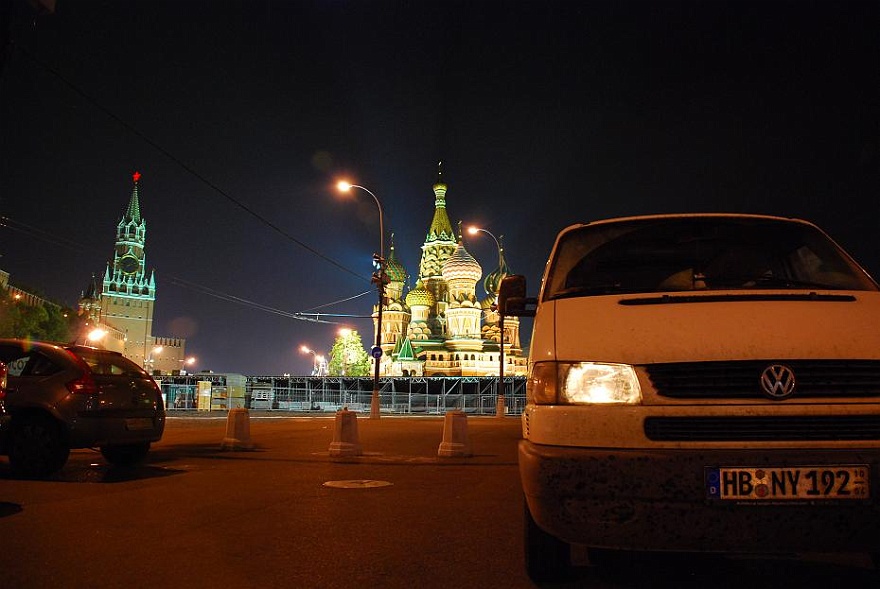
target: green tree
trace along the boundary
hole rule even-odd
[[[370,370],[370,364],[369,357],[364,347],[360,336],[357,331],[348,330],[337,336],[330,353],[330,360],[328,366],[328,375],[333,376],[369,376]]]
[[[6,290],[0,290],[0,337],[27,338],[38,340],[66,342],[70,340],[71,326],[68,318],[75,315],[72,311],[51,305],[40,305],[32,306],[21,303],[12,298]]]

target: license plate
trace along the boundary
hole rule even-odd
[[[125,420],[126,422],[126,429],[130,431],[136,431],[153,429],[153,420],[150,418],[129,418]]]
[[[749,467],[709,467],[704,470],[708,498],[723,501],[816,501],[865,500],[870,498],[870,467],[866,465],[824,465],[820,466],[776,467],[753,468]]]

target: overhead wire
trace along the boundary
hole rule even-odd
[[[312,322],[337,324],[337,322],[321,319],[321,317],[368,318],[372,316],[366,315],[331,313],[313,313],[313,311],[349,301],[371,293],[371,290],[349,297],[321,305],[299,312],[292,312],[279,309],[201,285],[172,274],[166,274],[171,284],[199,292],[212,297],[292,319]],[[0,216],[0,226],[80,253],[87,252],[100,252],[98,248],[61,237],[6,216]]]
[[[54,76],[70,89],[94,107],[135,135],[234,205],[246,212],[290,241],[300,246],[314,255],[341,270],[363,280],[369,281],[369,278],[348,268],[335,260],[296,238],[280,227],[235,198],[200,173],[191,166],[180,159],[109,109],[105,107],[95,99],[77,86],[58,71],[38,58],[25,48],[16,46],[16,50]]]

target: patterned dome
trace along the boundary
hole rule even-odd
[[[484,288],[487,294],[494,294],[498,292],[502,279],[511,274],[512,273],[505,260],[502,247],[499,251],[499,267],[494,270],[485,277],[483,284]]]
[[[410,308],[417,306],[433,307],[436,301],[434,295],[428,290],[424,286],[420,279],[417,283],[415,288],[409,291],[405,298],[406,303]]]
[[[391,282],[398,282],[403,283],[406,279],[407,274],[404,267],[397,257],[395,251],[392,233],[392,239],[390,247],[390,252],[386,262],[385,272]]]
[[[478,263],[466,250],[460,240],[455,250],[442,266],[442,273],[444,280],[448,281],[458,279],[468,279],[477,282],[482,275],[482,268]]]

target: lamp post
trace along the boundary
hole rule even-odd
[[[348,192],[353,188],[357,188],[369,194],[374,200],[377,206],[379,214],[379,252],[373,256],[376,269],[371,280],[376,284],[378,293],[378,307],[376,337],[375,345],[372,349],[370,354],[375,362],[370,414],[370,419],[380,419],[379,383],[380,361],[382,354],[382,319],[386,278],[385,271],[384,242],[384,226],[383,211],[381,203],[377,196],[370,190],[362,186],[341,181],[336,185],[341,192]]]
[[[317,352],[313,350],[304,345],[300,346],[300,351],[305,354],[311,354],[313,357],[313,367],[312,376],[317,375],[318,369],[318,357]]]
[[[505,418],[505,395],[504,372],[504,315],[499,311],[499,377],[496,402],[496,417],[501,418]],[[488,234],[495,242],[497,248],[499,259],[499,269],[502,264],[503,249],[499,241],[494,234],[485,229],[474,226],[468,228],[468,234],[475,235],[480,232]],[[496,308],[498,294],[496,291]]]

